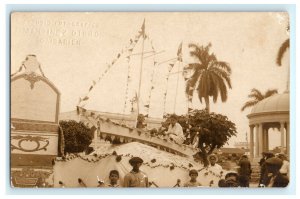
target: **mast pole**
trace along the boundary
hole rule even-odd
[[[176,88],[175,95],[175,99],[173,111],[175,115],[176,110],[175,112],[177,103],[178,87],[179,83],[179,78],[180,72],[179,74],[180,66],[180,62],[178,62],[177,78]]]
[[[143,65],[144,48],[145,34],[145,18],[143,23],[142,30],[142,49],[141,54],[140,67],[139,84],[137,96],[137,111],[136,126],[137,128],[137,123],[140,110],[139,109],[140,96],[141,92],[141,83],[142,79]]]
[[[174,115],[176,111],[177,99],[178,92],[179,78],[179,74],[180,76],[179,72],[181,67],[182,57],[182,43],[184,42],[181,42],[178,48],[177,55],[178,66],[177,75],[177,79],[176,88],[175,95],[174,110],[173,109]]]

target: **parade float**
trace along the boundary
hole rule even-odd
[[[166,84],[176,64],[178,66],[176,74],[177,78],[174,108],[175,113],[179,78],[186,77],[188,72],[182,66],[182,42],[179,46],[176,57],[159,63],[154,56],[162,52],[155,51],[152,40],[145,32],[145,20],[140,30],[135,37],[129,40],[129,44],[121,50],[107,67],[97,80],[93,80],[86,94],[80,98],[77,106],[76,117],[72,119],[82,122],[94,132],[93,140],[90,146],[94,149],[90,154],[85,153],[67,154],[63,151],[64,147],[63,129],[58,125],[58,115],[60,100],[58,91],[44,75],[40,68],[41,74],[36,73],[32,70],[24,75],[18,73],[12,75],[12,82],[22,77],[30,83],[29,93],[35,90],[40,83],[45,82],[56,92],[51,103],[53,114],[43,121],[38,121],[33,125],[30,117],[24,126],[24,117],[17,115],[14,119],[14,106],[25,103],[17,96],[12,95],[12,135],[11,146],[14,146],[15,139],[19,139],[19,147],[24,143],[25,148],[12,148],[12,182],[13,186],[28,187],[97,187],[101,181],[107,183],[110,170],[118,170],[120,174],[120,182],[122,186],[123,177],[132,169],[129,163],[130,158],[137,156],[144,160],[141,170],[147,174],[151,187],[180,187],[189,180],[189,172],[192,168],[198,171],[198,181],[205,187],[218,187],[218,181],[226,175],[225,170],[216,173],[198,161],[194,160],[193,155],[197,153],[199,148],[177,143],[151,135],[150,126],[138,127],[138,116],[142,113],[147,119],[150,113],[152,93],[154,89],[153,82],[157,67],[164,63],[168,65],[168,72],[165,78]],[[133,119],[130,124],[124,118],[117,122],[100,114],[98,110],[92,109],[88,102],[93,97],[98,97],[102,94],[93,92],[109,71],[119,63],[125,63],[119,60],[124,59],[128,66],[128,70],[123,113],[133,112]],[[137,88],[133,89],[129,85],[133,78],[131,73],[132,57],[140,54],[139,65]],[[144,79],[143,66],[147,62],[152,63],[152,68],[148,69],[148,77]],[[164,114],[166,114],[165,108],[168,89],[167,86],[162,94]],[[31,161],[27,165],[22,165],[17,159],[23,156]],[[41,108],[46,107],[40,112],[45,112],[46,108],[50,106],[48,101],[41,100]],[[149,88],[141,86],[147,79]],[[31,97],[34,103],[41,93],[37,93],[37,97]],[[46,128],[44,133],[36,127]],[[150,50],[145,51],[146,41]],[[47,95],[46,90],[41,91],[42,95]],[[148,91],[146,95],[142,95],[142,91]],[[37,124],[46,122],[48,126]],[[118,140],[118,144],[112,144],[114,140]],[[148,57],[152,57],[151,61],[144,59]],[[38,147],[28,146],[36,143]],[[24,133],[23,126],[29,131]],[[45,175],[40,174],[41,167]],[[187,104],[187,111],[190,111],[189,104]],[[34,66],[37,62],[34,55]],[[25,110],[33,110],[32,106]],[[141,49],[135,50],[138,45]],[[29,96],[27,92],[22,94]],[[30,170],[29,175],[26,168]],[[44,143],[43,148],[40,142]],[[45,162],[38,161],[45,159]],[[37,168],[32,169],[32,165]],[[18,72],[22,71],[21,67]]]

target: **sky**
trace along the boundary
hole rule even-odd
[[[228,93],[228,102],[211,103],[211,111],[227,115],[230,120],[236,123],[238,135],[230,140],[230,144],[239,141],[245,141],[246,134],[249,130],[247,115],[252,109],[246,109],[243,113],[239,110],[248,99],[248,95],[253,87],[264,92],[268,89],[277,89],[281,94],[286,88],[289,63],[288,52],[284,55],[282,68],[276,65],[276,56],[280,46],[289,36],[286,30],[288,17],[286,13],[221,13],[183,13],[90,13],[57,13],[16,13],[12,14],[11,35],[11,73],[16,72],[28,54],[35,54],[47,78],[55,84],[61,93],[61,112],[73,111],[78,103],[79,97],[85,96],[93,81],[98,79],[119,52],[125,51],[130,39],[134,39],[140,29],[145,18],[145,31],[148,37],[144,43],[144,51],[151,51],[151,42],[158,54],[144,59],[141,92],[141,105],[148,104],[150,88],[154,87],[151,93],[150,110],[142,109],[141,112],[148,113],[150,117],[161,117],[164,111],[163,94],[167,91],[165,111],[170,113],[185,114],[187,105],[184,90],[185,83],[181,75],[177,75],[184,65],[195,61],[189,54],[188,43],[195,43],[201,45],[212,44],[211,50],[219,60],[229,63],[232,70],[231,80],[232,88]],[[142,48],[142,44],[139,40],[132,53],[137,55],[132,56],[129,64],[123,55],[108,72],[96,85],[90,93],[85,108],[105,112],[124,113],[129,114],[131,107],[129,101],[138,92],[139,72],[141,60],[139,54]],[[169,66],[168,62],[153,67],[153,61],[160,63],[176,57],[178,46],[182,42],[183,63],[176,63],[173,68],[168,83],[166,79]],[[205,105],[200,103],[196,94],[193,100],[193,108],[203,109]],[[280,144],[279,133],[275,132],[273,138],[273,147]],[[126,99],[127,78],[128,74],[131,80],[128,85],[128,94]],[[124,102],[127,98],[127,105],[124,110]],[[177,78],[179,79],[177,92]],[[151,77],[154,70],[153,80]]]

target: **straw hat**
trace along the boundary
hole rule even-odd
[[[130,165],[133,165],[135,163],[143,163],[143,159],[142,159],[139,157],[132,157],[129,161]]]
[[[208,160],[211,160],[211,158],[214,158],[217,163],[218,159],[217,155],[213,154],[212,154],[208,156]]]

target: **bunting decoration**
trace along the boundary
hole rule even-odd
[[[150,40],[150,43],[153,54],[153,66],[150,79],[150,90],[146,104],[146,105],[143,106],[146,108],[146,113],[145,117],[148,117],[149,115],[151,100],[153,90],[155,89],[154,84],[154,75],[156,71],[158,64],[157,60],[156,62],[156,56],[155,58],[156,51],[154,47],[153,42],[154,41]],[[149,37],[146,38],[150,39]]]
[[[127,74],[127,80],[126,84],[125,95],[123,111],[123,114],[124,116],[127,108],[128,100],[129,84],[131,81],[131,75],[130,77],[131,67],[130,62],[133,50],[136,45],[141,37],[142,36],[144,36],[145,39],[145,19],[143,23],[143,24],[140,31],[139,30],[139,35],[136,36],[134,40],[130,39],[130,48],[128,50],[128,55],[126,56],[126,60],[128,65]]]
[[[168,89],[168,85],[170,74],[174,66],[177,61],[176,57],[175,59],[171,59],[172,61],[170,64],[169,62],[168,73],[166,77],[166,87],[165,91],[163,95],[163,116],[167,115],[166,114],[166,109],[165,111],[166,105],[166,100]]]
[[[138,41],[142,36],[145,37],[145,19],[143,23],[143,24],[140,31],[139,31],[137,35],[135,35],[134,39],[130,39],[128,45],[118,53],[117,52],[117,56],[112,60],[110,64],[108,64],[106,69],[104,71],[95,82],[95,80],[93,80],[91,85],[88,90],[88,91],[84,96],[79,99],[79,102],[77,106],[81,105],[81,102],[85,101],[89,99],[88,96],[91,91],[92,91],[96,84],[100,82],[105,76],[109,71],[124,54],[126,51],[127,53],[126,58],[128,63],[130,61],[130,57],[133,50]]]
[[[131,69],[130,60],[132,52],[132,50],[127,52],[129,53],[127,57],[126,56],[127,66],[127,78],[126,85],[125,94],[124,105],[123,110],[123,114],[124,116],[127,108],[128,99],[129,85],[131,81],[131,77],[130,75]],[[129,40],[132,41],[132,40],[133,39]]]
[[[103,159],[108,157],[115,156],[115,158],[120,157],[117,159],[121,159],[118,162],[122,161],[122,157],[127,157],[131,158],[134,157],[133,155],[129,154],[114,154],[110,153],[102,154],[86,155],[76,154],[78,153],[73,153],[71,154],[67,154],[65,158],[57,157],[56,157],[54,161],[57,162],[67,162],[75,159],[78,158],[85,161],[90,162],[96,163]],[[179,166],[172,163],[168,164],[161,164],[153,165],[149,163],[151,162],[143,162],[142,164],[147,166],[153,168],[161,167],[168,168],[172,167],[172,171],[175,167],[180,168],[182,168],[186,170],[190,170],[189,169],[187,166],[181,165]],[[198,172],[204,169],[205,168],[202,168],[198,170]],[[214,172],[209,172],[212,173]]]
[[[75,153],[73,154],[67,154],[64,158],[60,157],[56,157],[53,162],[68,162],[79,158],[80,159],[87,162],[92,163],[97,163],[102,160],[107,162],[106,158],[110,158],[111,157],[115,159],[116,163],[116,164],[122,162],[124,157],[130,158],[134,157],[133,155],[129,154],[125,154],[109,153],[103,154],[83,155]],[[172,171],[176,168],[184,169],[188,172],[191,169],[189,165],[183,166],[185,165],[177,165],[176,163],[164,164],[159,164],[153,165],[155,161],[151,160],[150,162],[144,162],[142,163],[143,165],[154,169],[155,168],[170,168],[168,169]],[[203,174],[204,178],[205,177],[209,175],[215,176],[217,178],[221,179],[223,176],[224,171],[220,171],[220,173],[216,173],[208,168],[209,167],[203,167],[199,169],[195,169],[199,172],[203,171],[201,170],[206,170]],[[210,184],[211,184],[215,183],[211,181]]]

